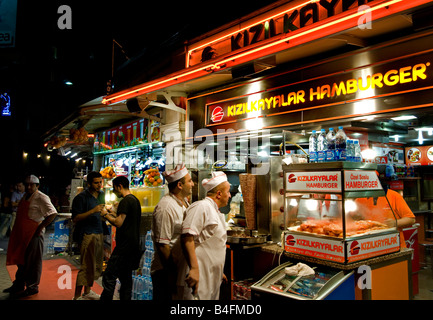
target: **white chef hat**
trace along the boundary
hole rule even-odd
[[[202,181],[202,185],[205,189],[207,193],[208,192],[220,184],[226,181],[227,181],[227,176],[224,172],[218,171],[214,172],[212,172],[212,174],[211,178],[207,179],[205,179]]]
[[[163,172],[163,175],[168,183],[174,182],[179,180],[188,174],[188,170],[187,169],[183,163],[179,164],[173,169],[174,170],[168,171]]]
[[[38,184],[40,183],[38,178],[34,175],[31,175],[27,177],[26,176],[25,183],[29,183]]]

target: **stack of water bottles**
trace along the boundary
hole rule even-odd
[[[132,294],[132,300],[153,300],[153,288],[152,279],[150,273],[151,263],[154,252],[153,242],[151,237],[151,233],[152,232],[148,231],[145,238],[145,251],[143,255],[142,260],[141,275],[136,272],[138,271],[133,271],[132,277],[133,281]]]
[[[53,255],[55,254],[54,243],[55,237],[54,239],[54,234],[51,233],[48,238],[48,240],[46,246],[46,254],[49,255]]]
[[[336,134],[333,128],[329,128],[328,134],[323,128],[318,135],[314,129],[309,139],[309,150],[310,162],[315,163],[339,161],[362,162],[361,151],[358,139],[348,139],[344,131],[342,126],[339,126]]]

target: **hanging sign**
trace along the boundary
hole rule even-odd
[[[149,121],[146,119],[139,119],[141,120],[134,121],[121,126],[115,127],[109,130],[98,133],[95,136],[93,152],[101,152],[108,151],[121,148],[128,147],[138,146],[144,144],[149,143],[149,139],[148,135],[149,131]],[[159,130],[159,123],[153,125]]]

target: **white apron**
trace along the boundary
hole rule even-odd
[[[209,198],[205,198],[206,202],[208,200],[215,211],[214,213],[218,216],[218,224],[212,236],[203,242],[196,244],[196,248],[195,250],[199,267],[199,276],[198,297],[202,300],[218,300],[222,281],[226,252],[226,245],[227,235],[225,225],[224,216],[220,212],[215,202]],[[184,300],[193,300],[192,291],[185,283],[184,294]]]

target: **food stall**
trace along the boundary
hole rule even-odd
[[[103,189],[105,193],[105,204],[110,205],[116,205],[118,199],[112,191],[112,180],[118,176],[126,176],[130,182],[130,192],[140,200],[142,213],[140,231],[141,242],[144,250],[144,237],[151,228],[153,210],[165,192],[164,181],[162,173],[165,169],[164,145],[161,141],[160,123],[153,120],[141,119],[95,133],[94,151],[94,169],[101,172],[103,179]],[[110,236],[106,241],[106,256],[110,255],[115,246],[115,227],[109,224]]]
[[[374,144],[388,144],[392,134],[408,135],[413,125],[400,126],[389,118],[417,111],[420,125],[425,125],[432,106],[432,83],[431,70],[433,33],[429,25],[429,16],[422,13],[424,9],[429,12],[429,1],[369,1],[371,29],[360,27],[359,22],[365,12],[361,8],[362,1],[336,1],[326,7],[317,1],[282,1],[188,42],[185,51],[185,66],[151,81],[112,94],[104,98],[103,103],[110,107],[123,100],[165,90],[184,90],[188,92],[185,127],[185,160],[197,187],[193,195],[193,201],[205,196],[199,182],[210,172],[213,162],[227,160],[227,166],[219,168],[228,174],[233,200],[243,179],[254,181],[256,188],[246,196],[257,198],[250,212],[245,212],[245,195],[235,222],[248,231],[241,237],[229,237],[226,269],[232,287],[244,277],[262,277],[274,268],[275,255],[281,255],[281,259],[292,259],[343,270],[345,281],[347,273],[354,272],[355,282],[359,277],[355,271],[364,264],[371,267],[375,289],[391,284],[395,274],[405,275],[406,283],[398,282],[399,289],[387,293],[389,298],[396,292],[401,292],[404,299],[411,297],[407,276],[410,269],[406,262],[411,251],[400,248],[399,234],[395,228],[386,228],[375,218],[352,224],[346,220],[346,200],[354,202],[384,194],[380,186],[361,197],[361,191],[342,189],[351,172],[362,169],[355,167],[334,168],[340,180],[340,189],[328,193],[331,198],[322,201],[330,208],[337,207],[342,223],[325,226],[333,235],[316,234],[300,229],[301,225],[291,225],[295,207],[289,203],[295,200],[306,206],[321,201],[313,197],[302,199],[302,190],[293,192],[290,199],[284,186],[290,183],[282,168],[282,157],[300,153],[297,147],[281,153],[279,146],[287,141],[282,136],[283,129],[296,132],[300,138],[293,142],[306,148],[311,130],[343,126],[349,137],[359,139],[362,150],[372,149]],[[368,289],[360,290],[355,286],[355,298],[386,299],[386,293]],[[286,239],[293,244],[298,239],[305,244],[321,243],[329,252],[284,245]],[[362,174],[375,183],[375,172],[367,166]],[[317,172],[328,171],[325,163],[311,169]],[[304,217],[305,228],[313,228],[311,218]],[[230,205],[220,211],[230,215]],[[363,228],[371,231],[356,235]],[[399,157],[399,153],[388,153],[394,157]],[[372,250],[364,252],[364,248],[370,246]],[[328,195],[316,190],[315,194]]]

